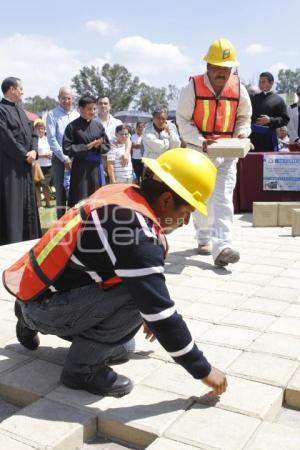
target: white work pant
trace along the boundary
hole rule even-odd
[[[196,238],[199,244],[205,245],[211,242],[212,246],[212,254],[214,261],[224,248],[232,248],[233,211],[233,192],[236,182],[236,171],[237,159],[223,158],[211,158],[212,162],[214,163],[218,170],[216,181],[215,189],[211,197],[207,203],[208,211],[208,217],[195,211],[193,214],[194,225],[196,230]]]

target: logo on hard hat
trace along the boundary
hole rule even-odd
[[[227,49],[223,51],[223,59],[226,59],[230,57],[230,49]]]

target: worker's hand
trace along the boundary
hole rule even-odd
[[[267,115],[260,115],[257,119],[256,123],[259,125],[266,125],[270,124],[271,120],[269,116]]]
[[[227,385],[227,381],[225,373],[224,373],[218,369],[212,367],[211,371],[207,377],[201,379],[202,382],[206,385],[212,388],[212,391],[208,394],[213,395],[220,395],[226,391]]]
[[[70,170],[71,168],[72,163],[70,159],[69,158],[65,160],[64,161],[64,165],[66,170]]]
[[[202,148],[203,152],[207,152],[207,147],[212,144],[216,142],[217,142],[217,140],[211,139],[208,139],[204,140],[202,144]]]
[[[145,322],[143,325],[143,332],[145,335],[145,340],[150,339],[150,342],[152,342],[156,340],[156,338]]]
[[[103,143],[103,138],[98,138],[100,139],[96,139],[94,142],[94,148],[99,149],[100,147]]]
[[[37,152],[35,150],[31,150],[27,152],[26,157],[26,161],[28,164],[32,164],[36,159],[37,155]]]

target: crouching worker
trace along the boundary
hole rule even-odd
[[[143,162],[151,171],[150,177],[142,181],[141,187],[125,184],[108,185],[97,190],[91,197],[72,208],[59,220],[27,254],[4,272],[4,283],[7,289],[16,296],[17,336],[20,343],[33,351],[39,344],[38,332],[55,335],[72,341],[61,376],[61,382],[69,388],[86,390],[95,394],[118,397],[129,393],[133,387],[130,379],[115,372],[110,366],[113,360],[124,356],[124,344],[130,340],[143,324],[146,338],[156,338],[169,354],[193,376],[212,388],[214,394],[221,394],[226,390],[227,382],[224,372],[212,367],[194,342],[187,326],[169,296],[164,277],[164,260],[167,250],[166,234],[189,222],[191,213],[196,209],[206,214],[205,202],[214,188],[216,168],[205,155],[190,149],[173,149],[164,153],[156,160],[144,158]]]

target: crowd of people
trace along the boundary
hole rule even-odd
[[[257,152],[275,150],[277,128],[281,145],[287,145],[287,124],[294,144],[299,147],[299,103],[287,109],[281,97],[272,91],[273,77],[268,71],[261,74],[259,80],[260,92],[250,97],[234,68],[239,65],[234,47],[228,39],[222,38],[213,42],[203,59],[208,64],[205,73],[193,76],[181,92],[176,115],[176,125],[168,120],[168,109],[158,104],[149,123],[136,123],[135,129],[113,117],[109,98],[101,96],[97,99],[87,93],[78,100],[79,112],[74,108],[71,89],[63,86],[58,94],[59,105],[47,114],[46,125],[40,120],[33,127],[18,104],[23,94],[21,79],[10,77],[2,82],[3,99],[0,104],[1,244],[40,237],[37,205],[31,170],[38,156],[45,180],[42,186],[47,206],[49,164],[51,160],[58,220],[27,254],[4,272],[4,286],[16,296],[17,336],[20,343],[32,351],[39,346],[38,332],[57,335],[72,342],[65,363],[61,378],[62,383],[73,389],[83,389],[101,395],[121,396],[130,392],[132,385],[128,378],[117,374],[110,366],[111,362],[128,358],[126,347],[142,324],[147,340],[157,338],[166,351],[195,378],[200,379],[218,395],[226,391],[227,381],[223,372],[211,366],[193,340],[187,326],[170,298],[163,273],[167,248],[166,234],[187,223],[193,215],[199,254],[212,256],[215,265],[221,267],[239,262],[240,252],[233,248],[233,191],[236,180],[237,158],[209,158],[205,155],[209,145],[221,138],[251,138]]]

